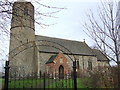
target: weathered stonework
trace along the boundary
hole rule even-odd
[[[34,22],[34,6],[29,2],[15,2],[13,5],[13,12],[11,24],[11,28],[10,32],[11,30],[10,37],[10,46],[9,50],[10,52],[9,57],[11,70],[13,66],[17,71],[22,72],[23,72],[23,68],[25,68],[24,74],[25,72],[26,74],[32,72],[32,71],[36,71],[37,73],[37,60],[35,58],[35,39]],[[26,8],[26,13],[25,11]]]

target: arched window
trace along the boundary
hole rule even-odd
[[[77,59],[77,67],[79,70],[79,61]]]
[[[92,62],[90,61],[88,61],[88,70],[92,70]]]
[[[84,56],[82,56],[82,64],[84,70]]]
[[[28,15],[28,8],[24,8],[24,15]]]

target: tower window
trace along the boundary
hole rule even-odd
[[[83,68],[84,70],[84,57],[82,55],[82,60]]]
[[[77,66],[79,69],[79,61],[77,61]]]
[[[28,8],[24,8],[24,15],[28,15]]]
[[[88,61],[88,70],[92,70],[92,62],[90,61]]]

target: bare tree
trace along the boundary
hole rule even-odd
[[[4,65],[6,60],[7,60],[9,56],[8,52],[9,54],[9,46],[10,36],[11,32],[10,32],[12,15],[13,15],[16,13],[12,11],[12,7],[14,3],[14,0],[0,0],[0,63],[1,61],[0,66],[3,66],[1,67],[0,67],[3,72],[4,72]],[[49,20],[57,19],[58,17],[55,15],[64,9],[67,9],[65,8],[61,8],[56,6],[46,5],[43,3],[42,3],[38,0],[31,0],[31,3],[34,5],[35,9],[34,11],[35,17],[33,21],[34,21],[36,25],[34,26],[38,26],[37,28],[39,27],[40,29],[38,30],[41,30],[41,28],[46,28],[52,25],[55,25],[56,23],[57,22],[53,23],[47,23],[43,21],[47,18]],[[24,44],[21,41],[20,42],[17,36],[12,34],[13,37],[22,44]],[[44,11],[41,9],[45,9]],[[19,9],[21,8],[19,7],[18,7]],[[24,0],[20,0],[22,1]]]
[[[117,29],[119,29],[117,25],[116,24],[118,21],[119,14],[118,14],[120,11],[118,11],[118,3],[109,1],[110,2],[105,1],[104,2],[100,2],[102,3],[98,6],[97,10],[97,14],[92,12],[91,9],[89,14],[87,14],[88,21],[83,24],[85,25],[83,25],[85,30],[84,30],[87,34],[88,36],[94,40],[96,44],[99,49],[100,50],[112,61],[113,61],[117,64],[118,70],[117,77],[118,75],[118,85],[116,86],[120,87],[120,60],[119,55],[120,57],[120,52],[119,48],[120,49],[118,37],[119,36],[118,32],[119,30]]]
[[[3,61],[4,57],[1,56],[5,56],[9,51],[8,50],[9,41],[10,31],[10,25],[12,17],[12,16],[14,13],[12,12],[12,8],[14,1],[15,0],[0,0],[0,43],[2,48],[0,48],[0,61]],[[45,28],[50,26],[56,24],[56,22],[54,23],[48,23],[44,22],[44,18],[50,18],[51,20],[51,18],[55,19],[53,18],[59,18],[55,16],[56,14],[57,13],[66,8],[61,8],[59,7],[46,5],[42,3],[38,0],[31,0],[31,3],[35,5],[35,16],[34,21],[37,27],[38,24],[39,26],[39,28]],[[40,10],[43,9],[44,7],[45,11]],[[17,41],[17,38],[16,39]]]

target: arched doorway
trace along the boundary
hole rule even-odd
[[[64,78],[64,68],[61,64],[59,67],[59,78],[62,79]]]

